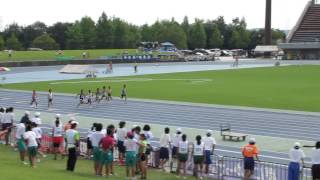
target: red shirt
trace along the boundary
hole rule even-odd
[[[113,137],[109,136],[104,137],[101,141],[102,149],[105,151],[109,150],[111,148],[115,145],[115,141]]]

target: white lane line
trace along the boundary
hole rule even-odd
[[[13,103],[20,104],[25,104],[29,105],[31,103],[28,101],[17,101]]]

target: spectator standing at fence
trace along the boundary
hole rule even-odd
[[[114,160],[113,158],[114,150],[117,140],[116,128],[115,127],[113,124],[111,124],[107,126],[108,127],[106,128],[111,130],[111,137],[113,138],[114,144],[112,150],[111,148],[112,154],[112,158],[111,169],[110,173],[111,171],[111,175],[114,175]]]
[[[30,112],[29,111],[25,111],[24,116],[21,118],[20,123],[25,123],[29,121],[30,121]]]
[[[113,150],[115,143],[115,141],[113,137],[113,133],[111,129],[107,128],[107,136],[103,138],[100,142],[100,146],[102,149],[102,156],[101,162],[102,166],[101,167],[105,166],[105,173],[106,177],[109,177],[113,172],[112,166],[113,160]]]
[[[16,124],[16,131],[15,138],[16,136],[17,147],[19,152],[20,158],[21,163],[25,165],[29,164],[26,162],[25,161],[25,157],[27,148],[23,136],[26,131],[26,125],[30,125],[30,121],[25,121],[24,123],[20,123]]]
[[[52,129],[53,144],[54,160],[57,160],[57,154],[61,154],[61,150],[60,149],[64,140],[63,135],[63,128],[62,124],[60,120],[61,115],[60,114],[56,114],[55,117],[54,125]]]
[[[317,143],[316,141],[315,147],[312,151],[311,157],[312,163],[312,172],[313,180],[320,180],[320,141],[318,141]]]
[[[183,134],[181,138],[181,140],[178,145],[178,159],[177,170],[177,174],[179,177],[181,168],[183,169],[183,179],[186,179],[186,163],[188,159],[189,147],[189,143],[188,143],[186,134]]]
[[[40,112],[36,112],[35,111],[34,116],[31,120],[31,122],[37,124],[37,125],[41,125],[42,123],[42,121],[40,117],[41,113]]]
[[[289,151],[289,155],[290,161],[288,169],[288,180],[299,180],[300,172],[300,163],[301,161],[303,165],[304,163],[304,161],[305,155],[303,151],[302,149],[301,151],[301,147],[300,143],[296,142],[294,145],[294,147]]]
[[[23,137],[26,142],[28,149],[28,155],[30,163],[30,166],[34,168],[36,167],[36,158],[38,145],[36,139],[36,135],[32,130],[31,124],[26,126],[26,131],[23,135]]]
[[[96,131],[96,127],[97,123],[93,123],[87,134],[87,140],[86,138],[87,148],[87,159],[90,159],[92,154],[93,148],[91,138],[92,134]]]
[[[80,137],[79,133],[76,129],[78,125],[78,122],[74,121],[71,122],[71,127],[70,129],[66,131],[66,138],[68,153],[67,167],[66,170],[69,171],[74,171],[76,162],[77,161],[77,157],[79,150],[79,145]]]
[[[116,133],[117,135],[117,144],[119,156],[119,163],[122,165],[124,165],[124,155],[126,150],[125,149],[124,142],[126,138],[127,134],[127,129],[125,128],[126,122],[122,121],[119,124],[119,128],[118,128]]]
[[[9,109],[8,107],[3,115],[2,120],[2,129],[3,131],[7,130],[7,133],[5,135],[5,144],[8,145],[9,145],[9,136],[11,131],[11,127],[12,128],[15,116],[13,112],[14,111],[13,107],[9,107]]]
[[[139,146],[138,155],[139,153],[138,159],[139,157],[139,163],[141,174],[141,179],[147,179],[147,174],[146,159],[146,155],[147,141],[145,135],[145,134],[141,133],[143,134],[140,134]]]
[[[160,158],[160,162],[159,166],[165,173],[165,165],[166,163],[169,159],[169,148],[171,148],[171,143],[170,130],[167,126],[164,130],[164,135],[163,133],[160,139],[160,150],[159,154]]]
[[[172,147],[173,145],[171,154],[170,171],[172,173],[174,173],[173,168],[173,164],[177,162],[178,148],[179,143],[181,140],[182,133],[182,129],[181,128],[177,128],[176,130],[176,134],[173,136],[172,141]]]
[[[146,164],[148,164],[149,157],[151,153],[152,149],[151,142],[150,142],[153,137],[153,132],[152,134],[150,125],[146,124],[147,125],[144,125],[143,129],[143,133],[145,136],[147,142],[146,155]]]
[[[249,141],[249,144],[245,145],[242,149],[242,153],[244,158],[244,168],[245,172],[244,175],[244,180],[249,180],[252,175],[253,175],[254,171],[255,163],[255,159],[258,160],[259,160],[258,156],[259,152],[258,148],[256,145],[256,140],[253,138],[252,137]]]
[[[97,123],[95,127],[95,132],[90,136],[90,140],[92,144],[93,150],[93,154],[94,168],[95,174],[96,176],[100,176],[102,175],[101,168],[101,158],[102,152],[99,146],[100,141],[105,137],[105,134],[102,133],[103,125],[101,123]]]
[[[36,154],[40,154],[42,157],[43,158],[47,157],[46,156],[42,151],[41,147],[42,137],[42,130],[39,126],[39,125],[33,122],[32,125],[32,130],[36,135],[36,140],[38,145],[37,148],[38,153]],[[40,162],[40,158],[36,159],[39,161],[37,162]]]
[[[203,170],[204,152],[204,143],[200,140],[202,139],[200,135],[196,136],[196,141],[193,145],[193,153],[194,169],[195,174],[197,178],[198,179],[203,179]]]
[[[138,146],[137,142],[134,138],[134,136],[132,132],[128,132],[127,134],[127,138],[124,143],[124,144],[126,151],[125,157],[126,171],[126,175],[127,179],[131,178],[132,180],[135,176],[135,170],[137,159],[136,157]]]
[[[216,145],[216,141],[215,140],[212,136],[213,132],[212,130],[207,130],[206,136],[203,139],[204,146],[205,150],[205,162],[204,160],[205,166],[205,174],[209,175],[208,174],[209,172],[209,168],[212,163],[212,159],[211,156],[213,153]]]

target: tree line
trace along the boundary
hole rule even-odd
[[[215,48],[226,49],[253,49],[257,45],[263,43],[264,37],[263,29],[248,29],[244,18],[241,19],[237,18],[233,19],[231,23],[226,23],[224,17],[220,16],[214,20],[207,20],[197,19],[192,23],[190,23],[188,17],[183,18],[183,22],[179,23],[174,19],[157,21],[151,25],[146,24],[141,26],[134,25],[116,17],[108,17],[104,11],[96,22],[91,18],[86,16],[72,23],[57,22],[51,26],[47,26],[44,22],[36,22],[30,25],[24,27],[14,23],[7,26],[0,34],[0,50],[6,49],[23,50],[30,48],[40,48],[45,50],[84,49],[128,48],[136,48],[137,44],[142,41],[154,41],[163,42],[168,41],[173,43],[180,49],[189,49],[202,48],[211,49]],[[285,34],[282,30],[273,29],[272,35],[274,44],[285,39]]]

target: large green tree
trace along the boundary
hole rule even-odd
[[[7,49],[16,50],[20,50],[22,49],[22,45],[21,44],[17,38],[15,34],[12,34],[6,41],[6,45]]]
[[[82,46],[83,46],[84,49],[91,49],[95,48],[96,32],[95,22],[90,18],[90,17],[86,16],[82,18],[79,24],[82,38],[83,42]]]
[[[218,26],[214,25],[212,30],[212,34],[211,35],[209,39],[208,37],[208,47],[211,48],[222,48],[223,46],[224,40],[222,34],[221,34],[219,29]]]
[[[190,49],[200,48],[204,48],[206,47],[206,43],[207,39],[206,33],[204,28],[203,23],[201,20],[196,19],[195,23],[191,26],[189,34],[189,41]]]
[[[114,18],[113,21],[113,32],[114,38],[113,47],[116,48],[127,48],[129,44],[129,38],[130,40],[129,33],[130,35],[129,27],[127,23],[118,18]]]
[[[55,50],[59,49],[59,47],[55,40],[46,33],[44,34],[39,36],[33,40],[32,45],[32,46],[36,48],[40,48],[46,50]]]
[[[32,45],[32,41],[37,37],[47,32],[47,27],[45,23],[37,21],[37,22],[34,23],[25,27],[22,29],[23,33],[23,43],[22,43],[24,48],[27,48],[31,46]]]
[[[112,48],[113,46],[113,39],[114,41],[113,34],[113,30],[112,21],[108,19],[107,15],[103,12],[101,16],[99,18],[96,27],[96,37],[97,35],[96,43],[96,47],[100,49],[105,48]]]
[[[0,36],[0,50],[3,50],[5,46],[5,44],[4,40],[2,36]]]
[[[72,26],[68,28],[67,33],[67,49],[83,49],[83,39],[81,31],[81,29],[79,21],[76,21]]]
[[[70,23],[65,23],[59,22],[49,27],[47,31],[50,35],[59,45],[60,49],[64,50],[65,48],[66,50],[67,42],[67,34],[68,28],[72,26],[72,24]]]

